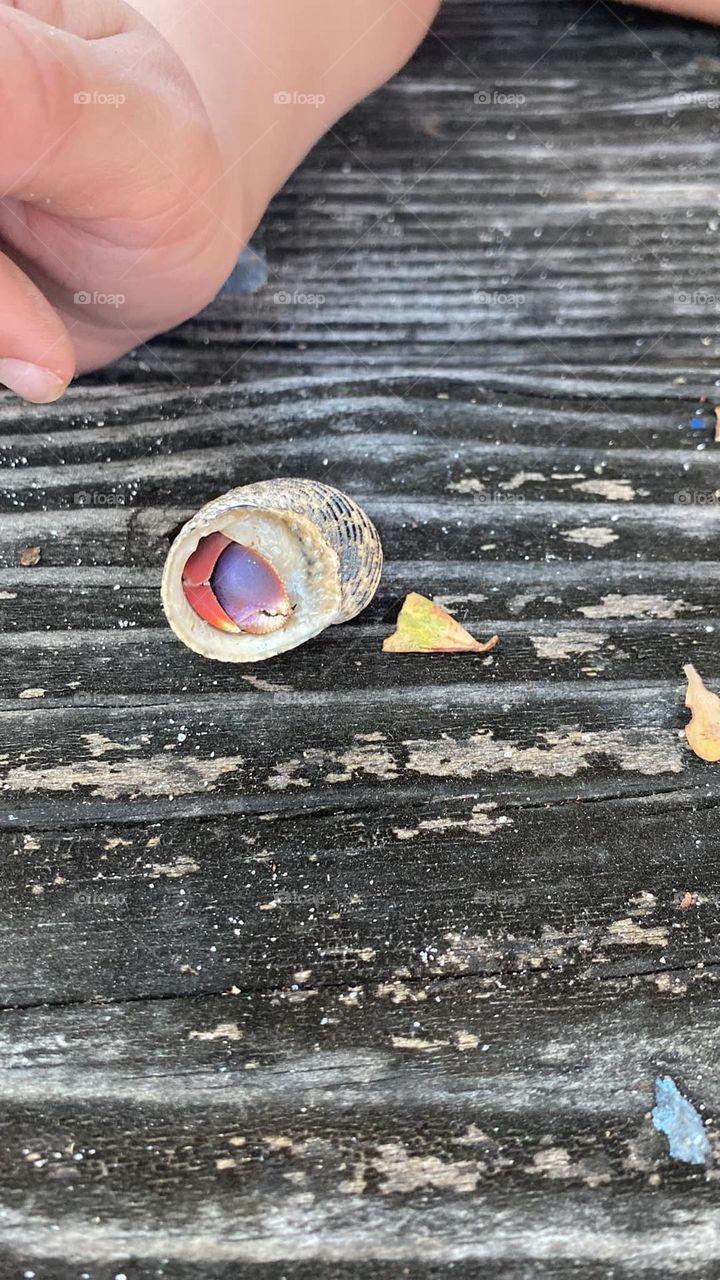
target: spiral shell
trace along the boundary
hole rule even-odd
[[[322,483],[299,479],[277,479],[235,489],[209,502],[184,525],[168,553],[162,581],[162,601],[170,626],[182,642],[204,657],[227,662],[259,662],[296,647],[329,627],[352,619],[370,603],[379,585],[384,557],[377,530],[362,509],[348,496]],[[291,608],[286,623],[270,634],[228,633],[205,621],[188,602],[183,585],[183,574],[188,561],[202,539],[217,532],[264,558],[282,581],[288,594]]]

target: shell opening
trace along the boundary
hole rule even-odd
[[[200,539],[196,549],[187,559],[182,574],[183,591],[191,607],[198,616],[218,630],[237,634],[241,632],[252,635],[268,635],[280,630],[286,625],[294,610],[284,583],[268,559],[257,551],[233,540],[220,531]]]

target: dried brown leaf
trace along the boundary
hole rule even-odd
[[[382,651],[400,653],[443,652],[447,653],[462,652],[484,653],[492,649],[498,644],[498,637],[494,636],[486,643],[479,642],[441,606],[414,591],[406,597],[398,618],[396,632],[385,639]]]
[[[688,742],[694,753],[703,760],[714,762],[720,761],[720,698],[714,693],[707,689],[701,677],[693,665],[689,664],[684,667],[688,682],[685,704],[692,712],[692,718],[685,730]]]

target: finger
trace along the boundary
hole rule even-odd
[[[75,371],[75,354],[69,333],[59,316],[41,292],[15,262],[0,253],[0,381],[24,398],[36,403],[47,403],[57,399],[63,394]]]
[[[657,8],[669,12],[673,12],[688,18],[695,18],[714,23],[720,22],[720,0],[636,0],[645,7]]]
[[[24,10],[0,4],[0,193],[41,204],[47,211],[74,217],[132,217],[140,203],[145,217],[162,212],[188,193],[173,173],[173,155],[193,145],[193,127],[199,139],[206,137],[201,104],[180,71],[175,77],[168,70],[165,44],[138,14],[114,35],[86,38],[52,27]],[[93,31],[90,19],[82,23],[83,0],[73,0],[64,7],[76,26]],[[40,0],[21,0],[24,5],[58,12],[63,6]],[[142,75],[133,73],[142,64]]]
[[[0,5],[17,10],[51,27],[88,40],[106,38],[132,29],[139,24],[135,11],[121,0],[103,0],[102,4],[95,0],[0,0]]]

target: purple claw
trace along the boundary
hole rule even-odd
[[[190,555],[184,567],[182,583],[187,600],[197,614],[217,629],[237,634],[240,628],[221,608],[209,584],[211,575],[223,550],[230,544],[231,540],[219,531],[203,538],[199,542],[195,552]]]
[[[223,550],[218,559],[210,580],[213,593],[225,613],[237,624],[241,631],[257,635],[269,634],[285,626],[292,612],[291,602],[284,584],[270,562],[257,551],[233,542]]]

